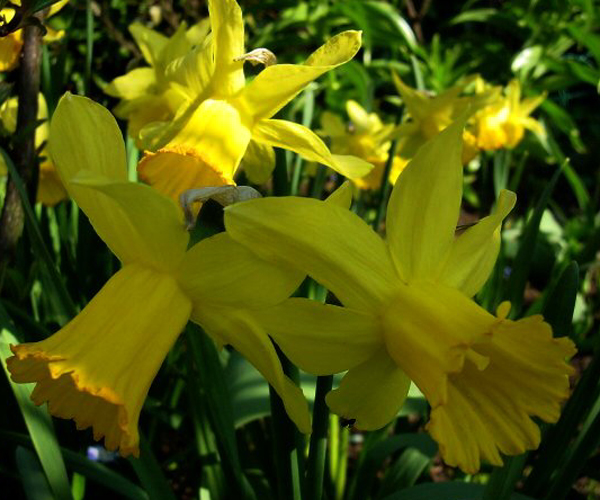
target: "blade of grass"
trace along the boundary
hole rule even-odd
[[[155,457],[149,444],[144,436],[140,435],[140,458],[129,457],[128,459],[143,487],[149,496],[150,500],[175,500],[176,498],[160,466]]]
[[[54,500],[54,496],[50,488],[42,467],[38,458],[34,453],[27,449],[19,446],[16,450],[15,455],[16,464],[20,474],[25,495],[28,500]]]

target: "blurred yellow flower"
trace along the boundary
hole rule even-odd
[[[205,19],[188,29],[186,24],[182,23],[170,38],[163,35],[138,23],[129,26],[129,30],[141,51],[145,61],[149,66],[135,68],[124,75],[116,78],[104,88],[104,93],[122,100],[114,110],[117,117],[128,120],[128,134],[136,140],[138,147],[143,146],[139,140],[139,132],[146,125],[156,121],[171,120],[180,106],[185,102],[185,96],[176,85],[172,85],[167,76],[167,68],[171,62],[185,55],[196,45],[202,43],[208,32],[209,27],[208,20]]]
[[[551,423],[558,420],[561,402],[568,397],[571,368],[565,361],[576,349],[567,338],[553,339],[551,327],[538,314],[515,322],[507,318],[510,305],[504,302],[493,316],[471,300],[487,280],[499,252],[501,223],[514,206],[516,198],[513,192],[502,190],[495,211],[456,237],[455,232],[460,209],[463,184],[461,154],[464,119],[448,127],[421,148],[397,180],[387,208],[387,238],[383,241],[363,220],[352,212],[313,199],[273,198],[248,201],[226,208],[225,223],[229,235],[262,257],[302,269],[333,293],[345,307],[325,305],[307,299],[293,298],[270,310],[257,313],[258,319],[290,359],[304,370],[321,375],[348,370],[338,389],[328,393],[327,402],[335,413],[355,421],[358,429],[379,429],[395,418],[404,401],[412,379],[433,407],[427,429],[438,443],[445,462],[469,473],[479,470],[481,459],[501,466],[501,454],[515,455],[539,446],[540,431],[532,416]]]
[[[497,96],[499,89],[494,88],[479,94],[471,95],[462,95],[467,87],[471,83],[472,78],[447,90],[439,95],[433,96],[408,86],[394,73],[392,77],[405,106],[405,112],[410,121],[400,124],[393,135],[398,138],[398,145],[397,154],[400,160],[394,164],[390,174],[390,182],[394,183],[403,169],[413,157],[421,146],[447,127],[468,109],[473,113],[487,104]],[[463,131],[463,138],[462,163],[466,164],[474,158],[478,152],[472,136],[469,131]]]
[[[281,397],[289,416],[303,432],[311,432],[308,407],[301,390],[285,376],[270,337],[253,320],[248,312],[277,304],[289,296],[303,279],[301,272],[283,270],[259,259],[224,233],[205,239],[188,249],[189,235],[184,228],[181,210],[169,199],[148,186],[127,182],[124,144],[117,123],[106,109],[88,99],[67,94],[59,103],[51,124],[50,149],[60,175],[70,194],[89,218],[96,231],[124,265],[73,320],[52,336],[39,342],[11,346],[14,355],[6,361],[14,381],[36,383],[32,398],[37,405],[47,402],[50,414],[74,419],[79,429],[92,426],[95,439],[105,438],[105,445],[110,451],[119,448],[122,455],[139,454],[138,418],[151,383],[163,360],[189,319],[200,324],[219,345],[231,344],[261,372]]]
[[[12,71],[18,64],[23,41],[22,29],[19,29],[0,39],[0,72]],[[56,31],[46,26],[47,33],[44,37],[44,41],[50,42],[58,40],[64,35],[64,31]],[[46,18],[50,17],[59,11],[67,4],[69,0],[60,0],[49,7]],[[4,18],[4,23],[8,23],[13,19],[15,12],[14,8],[7,7],[0,10],[0,17]],[[21,4],[21,0],[14,0],[11,2],[19,7]]]
[[[349,100],[346,104],[346,109],[350,122],[349,128],[336,114],[325,111],[321,117],[321,129],[320,134],[331,139],[331,150],[335,153],[355,156],[363,159],[374,166],[372,171],[368,175],[352,180],[359,189],[378,189],[381,185],[389,150],[391,145],[389,137],[394,128],[393,124],[384,125],[376,113],[369,113],[355,101]],[[399,161],[398,157],[393,161]]]
[[[38,96],[38,112],[37,119],[42,122],[36,129],[35,140],[36,149],[40,152],[41,159],[39,167],[39,175],[36,201],[48,206],[53,206],[68,197],[67,192],[62,184],[55,167],[48,155],[47,147],[47,143],[49,131],[47,105],[44,96],[40,93]],[[4,102],[0,108],[0,120],[6,132],[14,134],[16,130],[17,114],[18,102],[17,98],[11,98]],[[7,175],[7,167],[2,156],[0,156],[0,176]]]
[[[244,29],[241,9],[234,0],[209,0],[208,4],[212,31],[202,44],[169,67],[170,77],[182,92],[187,92],[187,104],[179,108],[175,120],[149,125],[140,132],[147,149],[158,152],[146,156],[140,163],[138,170],[141,179],[174,199],[187,189],[209,185],[234,184],[234,176],[241,162],[251,182],[262,183],[268,179],[275,165],[274,146],[294,151],[306,159],[324,164],[350,178],[363,177],[373,166],[352,156],[332,155],[321,139],[309,129],[298,124],[271,118],[314,79],[351,59],[361,46],[361,32],[349,31],[338,34],[317,50],[302,65],[274,64],[274,56],[265,49],[257,49],[245,55],[244,46]],[[250,82],[246,84],[243,68],[244,60],[268,65]]]
[[[472,128],[477,147],[484,150],[494,150],[502,148],[514,148],[523,138],[525,129],[528,129],[539,135],[544,135],[544,129],[541,123],[529,116],[546,98],[546,93],[532,98],[521,99],[521,88],[518,80],[511,80],[506,89],[506,96],[501,97],[495,102],[477,112],[474,116]]]

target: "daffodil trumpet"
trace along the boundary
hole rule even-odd
[[[122,455],[139,455],[138,419],[151,383],[166,355],[189,319],[197,323],[220,345],[231,344],[262,373],[282,399],[289,416],[302,432],[310,432],[310,420],[307,403],[301,390],[284,374],[272,341],[250,313],[280,303],[295,290],[304,277],[301,272],[279,267],[260,259],[223,233],[209,237],[188,249],[189,233],[185,230],[181,211],[173,201],[148,186],[127,181],[124,143],[115,120],[106,109],[86,98],[66,94],[61,100],[53,117],[50,134],[50,152],[63,183],[70,195],[89,218],[96,231],[122,263],[122,267],[75,318],[53,335],[42,341],[10,346],[14,355],[6,361],[13,380],[20,383],[30,382],[36,384],[31,397],[36,404],[47,402],[50,413],[58,417],[74,419],[78,428],[92,427],[95,439],[105,438],[105,446],[110,450],[118,449]]]
[[[567,361],[575,352],[573,343],[567,338],[553,338],[551,327],[539,314],[516,321],[508,319],[510,303],[502,303],[493,315],[471,299],[488,279],[500,249],[500,226],[517,201],[514,193],[502,190],[492,213],[457,236],[455,232],[461,204],[463,179],[461,155],[465,114],[420,148],[394,185],[387,209],[387,235],[384,240],[353,212],[313,199],[287,197],[247,201],[225,208],[226,233],[264,259],[291,266],[306,273],[334,293],[344,307],[323,304],[295,297],[267,311],[259,311],[256,317],[290,359],[301,368],[318,376],[347,370],[339,387],[326,396],[330,410],[345,418],[355,420],[356,428],[368,430],[381,428],[395,418],[413,381],[433,408],[426,428],[437,442],[445,462],[474,474],[484,461],[501,466],[503,455],[516,455],[539,446],[541,432],[533,418],[555,423],[559,416],[561,403],[569,395],[569,376],[573,371]]]

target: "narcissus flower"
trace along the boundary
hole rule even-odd
[[[23,45],[23,39],[22,28],[0,38],[0,72],[11,71],[18,65],[20,53]],[[68,2],[68,0],[60,0],[49,7],[45,18],[50,17],[62,9]],[[50,27],[46,27],[47,32],[43,40],[50,42],[61,38],[65,34],[61,31],[52,30]],[[7,7],[0,10],[0,15],[6,23],[10,22],[16,14],[14,8]],[[22,5],[20,0],[13,0],[12,3],[18,6]]]
[[[394,164],[390,174],[390,182],[394,183],[402,170],[414,156],[420,147],[447,127],[468,109],[473,113],[490,102],[498,95],[499,89],[493,88],[480,94],[468,95],[462,95],[471,80],[455,86],[438,95],[433,96],[408,86],[395,74],[393,74],[395,85],[403,100],[409,121],[398,126],[393,134],[398,140],[397,154],[400,160]],[[464,165],[477,156],[478,150],[474,145],[474,140],[469,131],[463,131],[463,147],[461,160]]]
[[[173,202],[148,186],[127,182],[123,140],[115,120],[106,109],[85,98],[65,95],[52,118],[50,140],[51,152],[61,177],[70,194],[89,218],[96,231],[124,265],[80,313],[57,333],[42,341],[11,346],[14,356],[6,361],[14,381],[36,383],[32,398],[37,405],[47,402],[50,414],[75,420],[79,428],[92,427],[96,440],[104,436],[107,449],[119,448],[122,455],[139,454],[138,418],[149,387],[165,356],[190,318],[201,325],[220,345],[231,344],[253,363],[280,395],[290,416],[302,431],[309,432],[310,426],[307,404],[300,389],[285,376],[271,340],[250,317],[247,311],[273,305],[288,297],[303,278],[302,273],[284,271],[259,259],[224,233],[205,239],[188,249],[189,235],[184,229],[181,211]]]
[[[38,94],[38,112],[37,119],[42,122],[36,129],[35,140],[35,146],[39,150],[41,158],[39,169],[39,175],[36,201],[48,206],[53,206],[68,197],[67,193],[50,158],[46,146],[49,132],[47,104],[42,93]],[[6,132],[14,134],[16,130],[17,114],[18,102],[17,98],[11,98],[4,102],[0,108],[0,120]],[[0,175],[7,175],[7,167],[2,156],[0,156]]]
[[[546,94],[521,100],[521,88],[518,80],[511,80],[506,89],[506,95],[498,99],[493,103],[477,112],[473,118],[473,133],[476,139],[476,146],[484,150],[494,150],[502,148],[514,148],[522,139],[526,128],[539,135],[544,135],[544,129],[541,123],[529,116],[546,98]]]
[[[325,111],[321,117],[321,128],[320,134],[331,139],[331,149],[333,153],[352,155],[363,159],[375,166],[367,176],[352,180],[356,186],[362,189],[377,189],[381,184],[391,143],[389,136],[394,128],[393,124],[384,125],[376,113],[369,113],[355,101],[349,100],[346,104],[346,110],[351,123],[347,127],[338,115]],[[398,157],[393,161],[401,161]]]
[[[372,165],[352,156],[332,155],[321,139],[308,128],[288,121],[271,118],[314,79],[351,59],[361,46],[361,32],[347,31],[334,37],[316,51],[301,65],[273,64],[274,56],[265,49],[257,49],[245,55],[244,46],[244,29],[241,10],[234,0],[208,1],[212,32],[203,44],[170,66],[170,76],[188,96],[187,104],[181,107],[173,121],[152,124],[142,130],[141,137],[147,149],[158,152],[147,155],[140,163],[138,170],[141,179],[174,199],[184,190],[203,186],[233,184],[236,171],[242,162],[251,182],[262,183],[268,179],[275,165],[273,146],[294,151],[306,159],[324,164],[350,178],[360,178],[370,171]],[[244,60],[270,64],[246,85],[243,68]]]
[[[561,402],[568,396],[570,367],[565,360],[575,352],[570,339],[553,339],[551,327],[538,315],[515,321],[508,319],[509,303],[502,303],[494,316],[471,300],[490,275],[499,251],[501,223],[516,202],[514,192],[502,191],[494,212],[455,238],[455,232],[461,203],[462,181],[461,147],[464,120],[447,128],[419,150],[397,181],[387,209],[387,237],[384,241],[356,214],[312,199],[274,198],[248,201],[227,208],[225,218],[227,233],[264,258],[300,268],[333,292],[345,307],[326,305],[295,297],[269,311],[259,313],[259,319],[289,358],[303,369],[319,375],[348,370],[338,389],[328,394],[327,401],[333,412],[355,421],[358,429],[380,429],[395,417],[404,400],[412,379],[433,407],[427,428],[436,441],[446,462],[471,473],[479,469],[481,459],[499,466],[502,462],[501,453],[514,455],[539,446],[540,431],[532,416],[553,423],[559,416]]]
[[[172,85],[167,76],[167,68],[170,63],[186,54],[196,45],[202,43],[208,32],[208,20],[205,19],[188,29],[186,24],[182,23],[170,38],[138,23],[129,26],[129,30],[141,51],[145,61],[149,66],[135,68],[124,75],[116,78],[103,89],[107,94],[122,99],[114,110],[117,117],[128,120],[128,134],[136,140],[139,147],[142,147],[138,137],[141,129],[152,122],[170,120],[174,117],[177,110],[186,100],[185,94],[180,91],[176,85]]]

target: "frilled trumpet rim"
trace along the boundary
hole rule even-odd
[[[94,439],[98,440],[104,437],[106,449],[113,450],[118,448],[122,456],[139,455],[138,418],[150,385],[166,355],[190,316],[191,304],[172,277],[138,265],[128,265],[115,274],[79,315],[54,335],[40,342],[10,346],[14,356],[6,361],[13,380],[18,383],[31,382],[36,384],[31,397],[35,404],[47,402],[50,413],[58,417],[74,419],[78,429],[93,428]]]

